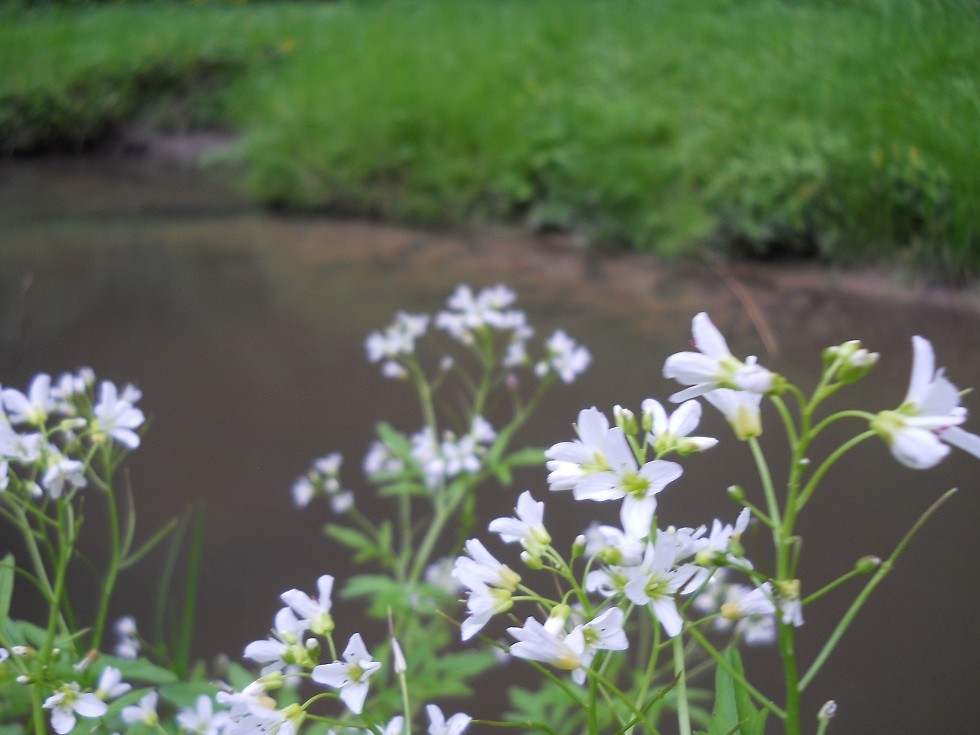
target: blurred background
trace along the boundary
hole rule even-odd
[[[265,635],[284,588],[311,589],[318,574],[349,572],[345,551],[321,536],[328,508],[294,509],[288,489],[316,456],[341,451],[345,485],[367,493],[360,463],[380,419],[412,432],[421,420],[405,385],[383,379],[364,359],[363,338],[401,309],[435,312],[457,283],[511,285],[542,336],[560,326],[591,349],[595,364],[574,387],[555,390],[520,438],[534,447],[568,439],[580,408],[627,406],[674,391],[660,376],[664,357],[689,345],[692,314],[707,309],[738,355],[751,354],[806,386],[817,377],[821,348],[857,337],[884,357],[849,398],[871,410],[897,406],[906,392],[913,334],[927,336],[958,387],[980,385],[980,301],[975,278],[980,257],[980,11],[975,3],[948,1],[790,0],[419,0],[382,2],[150,3],[0,3],[0,384],[23,389],[36,372],[60,373],[90,364],[101,378],[138,384],[151,425],[130,469],[143,537],[168,519],[203,506],[207,522],[194,653],[239,657],[242,645]],[[814,590],[866,554],[886,556],[919,514],[949,486],[963,489],[912,544],[807,695],[810,710],[832,697],[842,705],[833,732],[968,732],[977,719],[978,510],[976,460],[955,451],[935,472],[917,473],[899,466],[881,443],[869,442],[830,475],[800,531],[822,555],[804,556],[803,577]],[[717,415],[706,413],[704,433],[724,438],[722,447],[686,463],[684,486],[661,498],[662,513],[679,526],[735,516],[724,488],[753,481],[752,462]],[[117,610],[151,626],[159,588],[157,557],[121,579]],[[799,646],[811,658],[851,597],[843,590],[809,612]],[[528,472],[506,491],[488,487],[479,509],[486,519],[509,513],[520,490],[546,491],[543,472]],[[616,512],[553,495],[546,512],[571,530]],[[757,650],[746,661],[767,691],[780,692],[773,650]],[[359,611],[352,607],[339,629],[352,633]],[[774,431],[767,449],[782,451]]]

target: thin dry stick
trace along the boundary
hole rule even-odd
[[[732,292],[742,305],[761,338],[769,356],[774,357],[779,354],[778,346],[773,334],[760,310],[745,287],[715,259],[709,259],[707,263]]]

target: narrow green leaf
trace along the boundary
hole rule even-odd
[[[544,449],[528,447],[517,451],[504,458],[505,463],[510,467],[540,466],[544,464],[546,460]]]
[[[377,491],[379,497],[395,497],[403,495],[418,496],[431,496],[433,492],[418,482],[408,481],[399,481],[380,486]]]
[[[500,483],[505,487],[511,486],[513,482],[513,476],[507,464],[497,464],[490,468]]]
[[[406,436],[394,428],[386,422],[380,422],[376,428],[377,435],[392,453],[401,456],[405,456],[411,453],[411,443]]]
[[[9,615],[9,607],[12,596],[14,583],[14,558],[11,554],[7,554],[0,562],[0,630],[5,625]]]
[[[118,658],[113,656],[103,655],[99,660],[118,669],[121,673],[124,680],[131,682],[140,682],[154,685],[167,684],[177,681],[178,677],[174,672],[154,664],[143,658],[132,660]]]
[[[330,538],[345,546],[355,550],[369,550],[374,549],[375,545],[374,541],[362,532],[332,523],[327,523],[324,528],[324,533]]]

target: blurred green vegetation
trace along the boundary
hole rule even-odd
[[[585,233],[595,243],[621,243],[670,255],[717,247],[760,256],[818,256],[841,262],[887,258],[932,267],[958,279],[976,274],[980,253],[980,5],[966,0],[385,0],[327,3],[104,4],[80,7],[7,5],[0,8],[0,150],[8,153],[92,144],[139,113],[164,127],[222,126],[242,134],[232,156],[244,164],[246,185],[263,201],[295,207],[429,223],[500,219]]]

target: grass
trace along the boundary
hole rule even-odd
[[[708,246],[761,255],[816,255],[843,262],[884,258],[931,266],[957,278],[975,274],[980,262],[980,12],[968,1],[809,0],[393,0],[320,4],[208,5],[120,5],[81,9],[4,10],[0,17],[0,147],[25,150],[88,130],[93,140],[163,95],[187,101],[184,124],[223,124],[242,133],[235,155],[245,164],[246,185],[264,202],[428,223],[499,218],[583,232],[595,242],[621,243],[666,254],[692,253]]]

